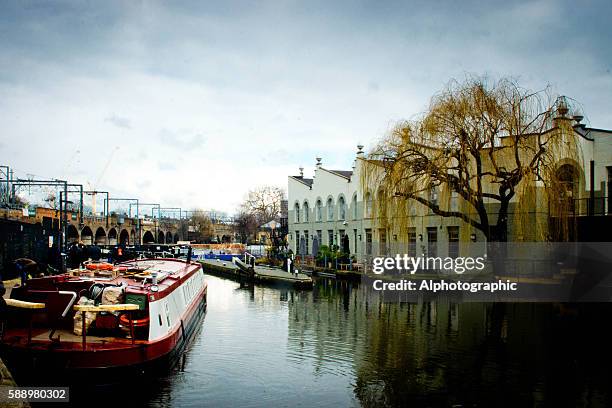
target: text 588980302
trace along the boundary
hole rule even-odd
[[[0,402],[22,401],[33,402],[69,402],[69,387],[0,387]]]

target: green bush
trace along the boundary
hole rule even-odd
[[[329,246],[325,245],[321,245],[319,248],[318,254],[316,258],[317,264],[322,266],[327,267],[326,262],[332,262],[334,265],[336,261],[345,263],[349,260],[349,255],[341,251],[338,245],[334,245],[330,248]]]

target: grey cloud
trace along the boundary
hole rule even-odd
[[[159,133],[159,140],[168,146],[181,150],[184,149],[190,149],[192,150],[202,148],[206,142],[206,138],[200,133],[194,133],[187,130],[173,131],[166,129],[162,129]]]
[[[104,121],[110,123],[115,126],[119,128],[126,129],[131,129],[132,127],[130,119],[125,117],[121,117],[114,114],[104,119]]]

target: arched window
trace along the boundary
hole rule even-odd
[[[357,195],[355,194],[352,199],[352,215],[353,219],[357,219],[358,218],[357,201]]]
[[[436,186],[431,186],[429,190],[429,195],[428,199],[430,202],[431,203],[436,206],[438,205],[438,190]]]
[[[303,205],[304,217],[304,222],[309,222],[309,206],[307,201],[305,201]]]
[[[300,221],[300,208],[298,203],[295,203],[294,210],[294,219],[296,223],[299,223]]]
[[[329,220],[333,220],[334,218],[334,212],[333,199],[330,197],[327,201],[327,219]]]
[[[370,193],[368,192],[365,197],[365,207],[364,211],[365,215],[366,218],[370,218],[372,215],[372,197]]]
[[[560,190],[557,195],[563,211],[575,212],[576,208],[575,204],[578,197],[578,187],[579,173],[571,164],[564,164],[558,169],[556,174],[557,180],[560,185]]]
[[[340,220],[345,220],[346,216],[346,207],[345,200],[343,196],[340,196],[338,200],[339,221]]]
[[[316,201],[316,220],[317,222],[321,222],[322,220],[322,203],[320,199]]]

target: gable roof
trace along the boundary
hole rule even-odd
[[[339,170],[330,170],[324,169],[330,172],[338,175],[345,178],[350,179],[353,173],[353,171]]]
[[[304,184],[310,188],[311,188],[313,183],[313,179],[309,178],[305,178],[302,176],[288,176]]]

